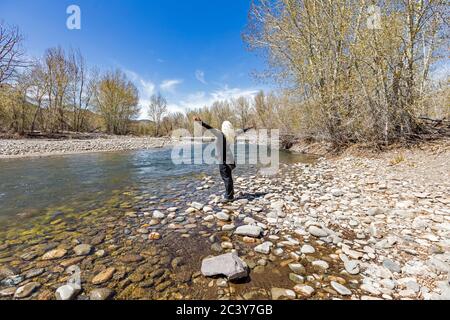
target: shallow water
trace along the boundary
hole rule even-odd
[[[18,215],[22,218],[39,215],[43,212],[61,207],[71,207],[80,208],[107,200],[116,192],[137,188],[152,194],[156,197],[165,197],[172,193],[171,189],[176,188],[177,184],[190,180],[194,181],[203,175],[215,174],[216,165],[175,165],[171,160],[171,149],[165,149],[107,153],[99,153],[7,160],[0,160],[0,222],[4,222]],[[288,152],[280,152],[280,161],[284,163],[303,161],[311,161],[311,157],[293,154]],[[242,165],[237,169],[236,173],[252,170],[256,170],[254,166]]]
[[[230,222],[215,220],[207,222],[203,211],[186,212],[193,202],[205,204],[224,191],[216,165],[190,165],[176,166],[170,161],[171,149],[147,151],[74,155],[37,159],[28,159],[0,162],[0,194],[4,194],[0,211],[3,219],[0,225],[0,266],[9,266],[18,270],[18,275],[0,280],[0,289],[16,288],[33,280],[40,284],[40,288],[26,299],[55,300],[55,290],[68,281],[67,266],[77,265],[81,270],[82,292],[76,299],[87,299],[94,288],[107,287],[115,291],[114,299],[269,299],[271,287],[292,288],[293,284],[289,277],[288,263],[294,261],[289,254],[297,249],[287,247],[282,255],[266,257],[266,267],[256,265],[262,257],[253,250],[263,239],[249,242],[230,231],[222,231],[223,224],[234,223],[237,227],[244,222],[236,216],[243,210],[253,215],[238,202],[245,199],[250,206],[265,195],[250,183],[245,187],[238,184],[236,190],[239,200],[230,206],[212,205],[215,212],[225,209],[232,213]],[[242,282],[230,283],[224,288],[216,286],[216,279],[203,277],[199,271],[203,258],[225,252],[221,247],[222,242],[230,242],[252,270],[249,277]],[[316,276],[317,272],[308,265],[310,261],[302,260],[310,276],[329,282],[343,268],[329,258],[330,250],[317,243],[314,257],[329,261],[331,268],[327,274]],[[279,154],[281,163],[314,162],[314,157],[283,153]],[[260,166],[240,165],[234,173],[245,181],[257,172]],[[94,277],[107,268],[115,269],[113,277],[99,285],[93,283]],[[75,246],[82,243],[92,245],[92,251],[85,256],[76,256]],[[283,170],[272,179],[273,183],[281,186],[286,178],[282,171],[289,171],[289,167],[283,166]],[[56,248],[64,251],[63,256],[48,260],[43,255]],[[325,289],[317,289],[314,299],[329,297],[331,293]],[[161,210],[165,215],[164,220],[152,219],[153,210]],[[294,238],[303,243],[302,239],[288,233],[280,233],[280,237]],[[155,232],[161,237],[157,241],[150,237]],[[0,299],[11,299],[10,295]]]

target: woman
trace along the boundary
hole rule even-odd
[[[252,129],[253,127],[241,130],[235,130],[231,122],[227,121],[223,122],[222,126],[222,130],[218,130],[203,122],[200,117],[195,116],[193,120],[196,122],[200,122],[203,127],[213,134],[216,138],[216,156],[219,161],[219,168],[221,176],[224,182],[226,191],[224,197],[224,202],[229,202],[234,200],[234,186],[232,172],[236,167],[234,156],[231,148],[234,148],[235,141],[237,136]]]

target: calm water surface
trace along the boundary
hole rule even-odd
[[[63,207],[86,209],[98,206],[112,194],[138,188],[148,193],[154,194],[155,198],[169,196],[181,183],[184,188],[189,181],[193,183],[203,176],[213,174],[218,176],[217,165],[174,165],[171,159],[172,149],[164,149],[109,153],[98,153],[60,156],[53,157],[0,160],[0,221],[4,222],[18,215],[24,217],[36,215]],[[283,163],[311,161],[311,157],[281,151],[279,160]],[[256,171],[256,166],[243,165],[238,167],[236,173]]]

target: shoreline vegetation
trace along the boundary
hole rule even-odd
[[[446,50],[448,35],[448,11],[446,0],[429,1],[419,6],[391,2],[383,6],[377,25],[369,25],[372,17],[364,1],[350,5],[334,2],[318,5],[304,1],[292,2],[284,0],[269,1],[261,0],[252,4],[243,38],[249,50],[260,53],[266,58],[267,68],[260,76],[268,80],[273,80],[280,85],[278,90],[214,101],[211,105],[199,105],[183,112],[170,112],[168,100],[160,93],[155,93],[145,105],[141,105],[140,93],[131,75],[119,69],[100,72],[88,63],[80,50],[67,50],[59,46],[47,49],[40,58],[27,59],[24,49],[24,39],[18,27],[0,21],[0,52],[5,52],[0,59],[0,133],[13,135],[58,134],[65,131],[84,132],[96,132],[119,135],[167,136],[175,129],[193,130],[192,117],[198,116],[217,129],[226,120],[231,121],[236,128],[250,127],[280,130],[281,134],[289,138],[285,143],[289,146],[299,139],[332,144],[333,149],[345,148],[352,144],[367,144],[376,148],[423,139],[431,135],[449,135],[450,108]],[[436,125],[444,126],[444,130],[436,130]],[[145,113],[146,120],[137,119]],[[340,12],[331,17],[329,12]]]

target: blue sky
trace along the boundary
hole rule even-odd
[[[225,99],[245,95],[253,95],[258,89],[267,89],[266,85],[257,82],[250,74],[254,71],[260,71],[264,69],[263,61],[254,53],[247,51],[241,37],[246,24],[250,0],[243,0],[81,0],[0,0],[0,18],[7,23],[19,26],[25,37],[25,44],[28,54],[33,57],[40,57],[47,48],[60,45],[66,48],[80,49],[91,66],[98,66],[102,71],[119,67],[124,70],[140,89],[141,104],[146,105],[152,93],[160,91],[167,97],[171,110],[184,110],[209,104],[216,99]],[[66,29],[67,7],[74,4],[81,8],[81,30],[70,30]]]

